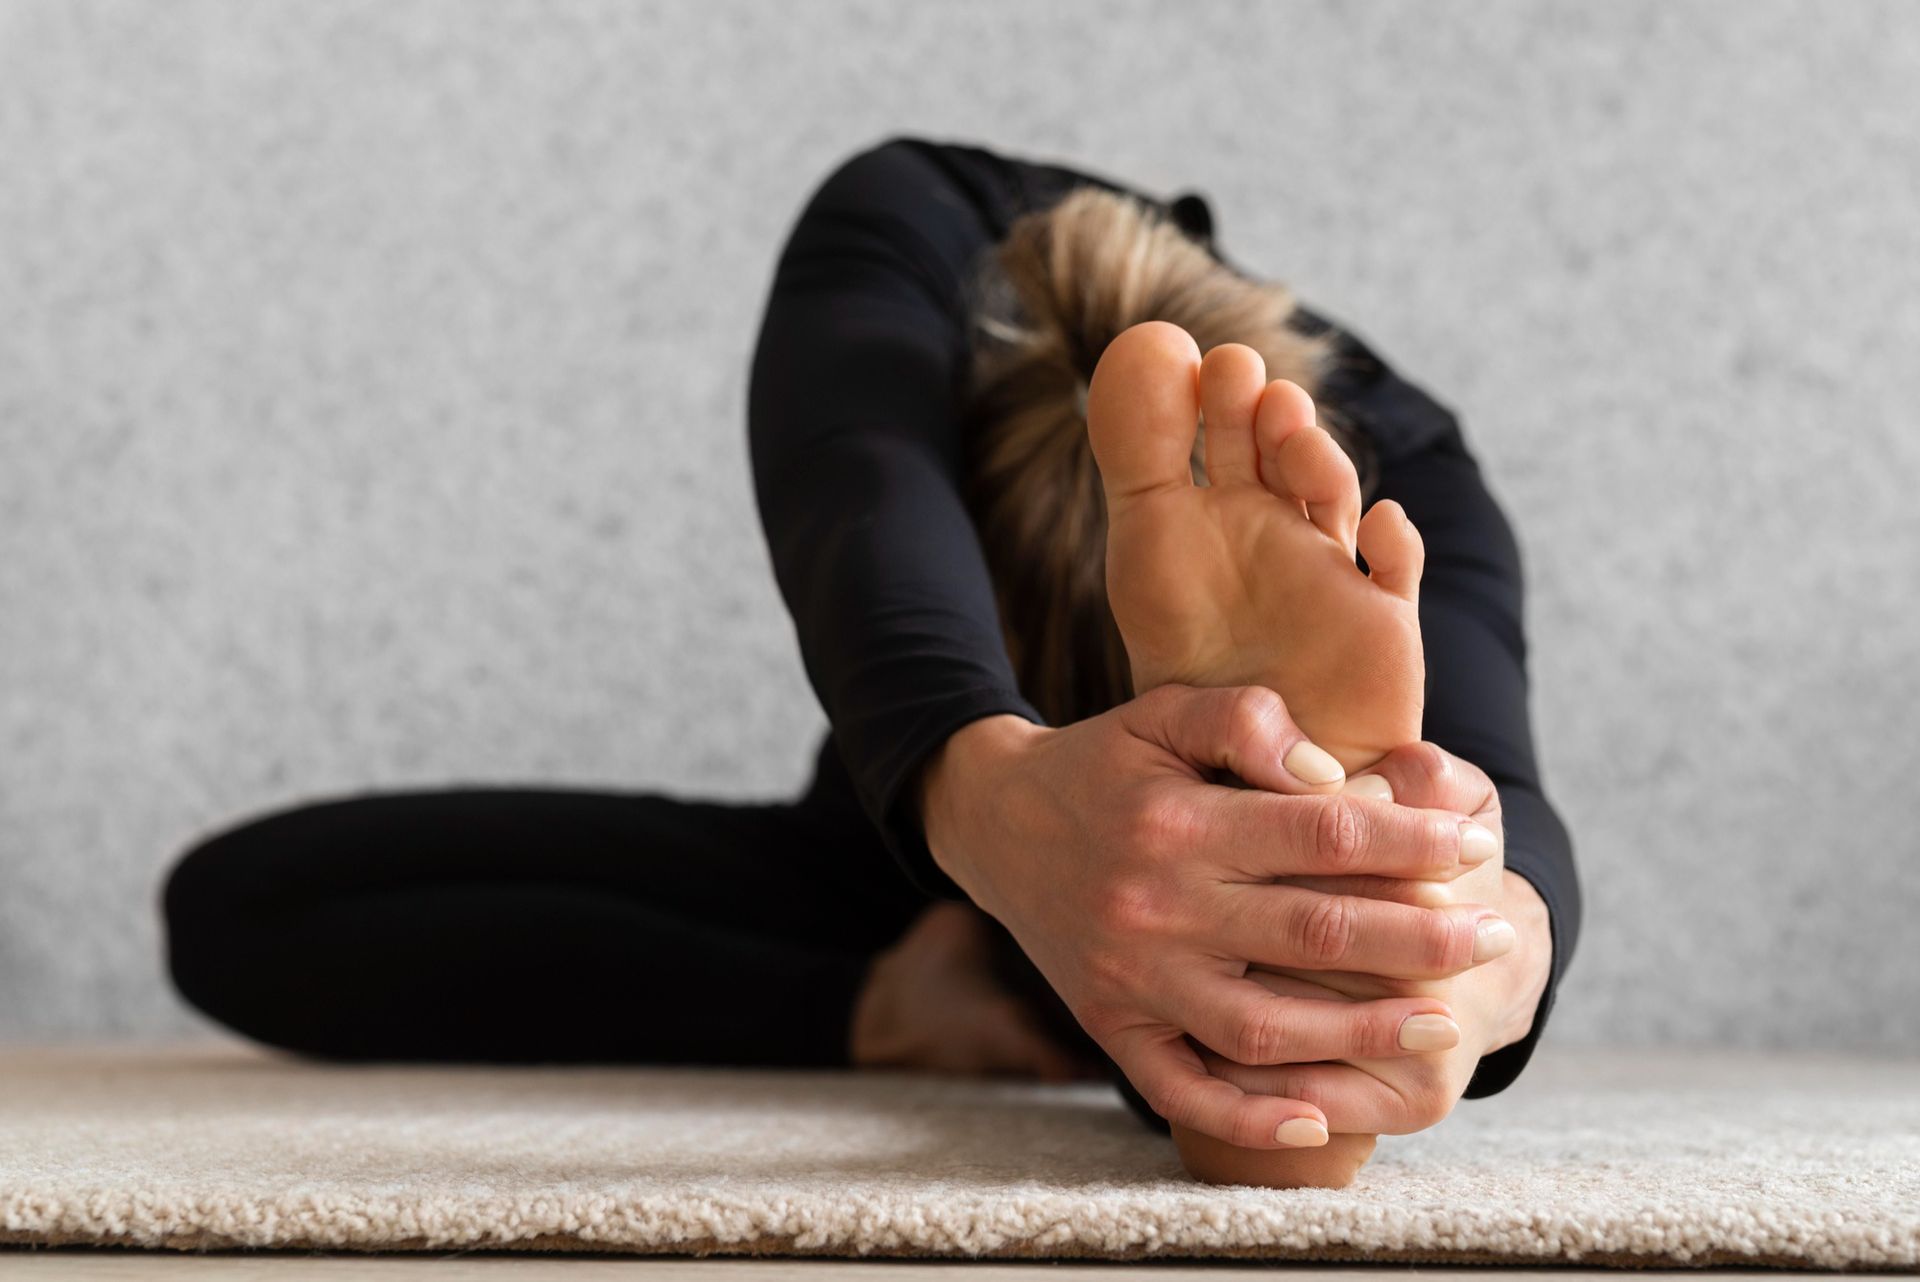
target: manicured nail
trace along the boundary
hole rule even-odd
[[[1499,854],[1500,840],[1488,829],[1471,821],[1466,821],[1461,824],[1459,855],[1460,862],[1470,865],[1477,865]]]
[[[1279,1125],[1275,1134],[1276,1140],[1284,1145],[1298,1147],[1322,1146],[1328,1142],[1328,1132],[1324,1126],[1309,1118],[1293,1118]]]
[[[1382,776],[1370,774],[1348,778],[1343,789],[1344,793],[1366,800],[1390,803],[1394,801],[1394,794],[1390,783]]]
[[[1449,1017],[1438,1014],[1423,1014],[1410,1017],[1400,1025],[1398,1043],[1402,1049],[1415,1052],[1426,1052],[1450,1049],[1459,1044],[1461,1037],[1460,1027]]]
[[[1336,759],[1313,743],[1303,739],[1283,759],[1284,768],[1296,778],[1311,785],[1322,785],[1339,781],[1344,777],[1344,771]]]
[[[1517,934],[1513,926],[1503,918],[1489,917],[1480,921],[1476,928],[1472,960],[1477,964],[1503,955],[1511,950],[1517,941]]]

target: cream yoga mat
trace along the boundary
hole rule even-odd
[[[0,1241],[41,1244],[108,1243],[159,1248],[500,1249],[926,1257],[1186,1257],[1644,1265],[1769,1264],[1831,1269],[1920,1266],[1920,1066],[1835,1059],[1604,1054],[1546,1048],[1521,1083],[1500,1098],[1463,1103],[1440,1128],[1384,1141],[1357,1183],[1340,1192],[1204,1188],[1183,1177],[1168,1141],[1139,1127],[1109,1089],[874,1075],[630,1069],[512,1069],[322,1066],[223,1045],[168,1049],[16,1050],[0,1053]]]

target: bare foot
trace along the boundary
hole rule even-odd
[[[1277,1188],[1344,1188],[1351,1183],[1376,1149],[1377,1135],[1333,1132],[1324,1146],[1276,1150],[1245,1149],[1185,1128],[1173,1127],[1173,1139],[1185,1169],[1197,1179],[1214,1184],[1235,1184]]]
[[[1109,526],[1107,577],[1110,604],[1125,643],[1137,693],[1168,682],[1206,686],[1261,684],[1279,691],[1299,726],[1350,773],[1420,736],[1425,677],[1416,603],[1423,553],[1418,534],[1395,502],[1377,502],[1362,520],[1357,475],[1345,453],[1315,421],[1313,401],[1291,381],[1266,382],[1261,357],[1244,345],[1220,345],[1202,359],[1191,337],[1170,323],[1150,322],[1125,331],[1102,354],[1089,394],[1088,430],[1106,490]],[[1195,484],[1190,465],[1196,427],[1204,414],[1206,486]],[[1370,576],[1355,565],[1356,549],[1368,561]]]
[[[856,1002],[850,1032],[849,1056],[856,1067],[909,1069],[956,1074],[1018,1076],[1063,1082],[1097,1075],[1097,1070],[1080,1062],[1051,1038],[1026,1002],[1002,984],[994,968],[992,927],[987,917],[969,904],[941,902],[930,905],[897,943],[874,959]]]
[[[1349,458],[1316,422],[1312,401],[1296,383],[1266,380],[1262,359],[1248,347],[1223,344],[1202,357],[1190,336],[1175,326],[1154,322],[1133,327],[1110,344],[1100,361],[1089,395],[1089,431],[1108,499],[1108,597],[1127,649],[1136,692],[1173,682],[1204,686],[1259,684],[1279,691],[1300,727],[1350,774],[1420,737],[1425,679],[1416,601],[1424,554],[1419,536],[1396,503],[1382,501],[1362,516],[1357,476]],[[1333,1187],[1349,1184],[1375,1148],[1372,1134],[1336,1134],[1320,1149],[1245,1150],[1175,1127],[1175,1140],[1188,1171],[1208,1182]],[[1196,484],[1190,467],[1196,430],[1204,418],[1206,486]],[[1329,782],[1339,774],[1322,761]]]

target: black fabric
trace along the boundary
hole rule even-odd
[[[852,1001],[872,956],[897,938],[928,902],[899,875],[855,802],[828,777],[796,804],[719,804],[648,794],[505,788],[467,788],[340,798],[272,813],[211,836],[178,860],[162,895],[170,968],[179,992],[210,1017],[268,1045],[325,1058],[489,1062],[626,1062],[844,1066]]]
[[[856,793],[908,876],[933,895],[960,896],[934,864],[914,815],[910,787],[923,763],[958,726],[996,712],[1042,720],[1018,690],[1002,642],[986,564],[962,498],[959,392],[966,370],[969,292],[985,256],[1020,214],[1052,203],[1081,183],[1125,191],[1105,178],[1008,158],[977,148],[898,138],[851,157],[811,197],[780,258],[753,366],[748,422],[757,493],[781,591],[795,620],[803,657]],[[1502,790],[1509,864],[1538,889],[1552,916],[1553,972],[1529,1038],[1484,1060],[1468,1094],[1488,1095],[1514,1080],[1530,1055],[1576,944],[1582,904],[1569,837],[1543,793],[1527,716],[1521,565],[1510,527],[1474,464],[1454,415],[1395,371],[1351,331],[1304,307],[1295,324],[1334,339],[1337,360],[1321,399],[1362,432],[1374,452],[1379,496],[1400,500],[1422,532],[1428,555],[1421,607],[1429,679],[1425,737],[1486,769]],[[1167,205],[1137,191],[1214,251],[1215,220],[1200,196],[1186,195]]]
[[[266,814],[205,838],[176,861],[161,895],[169,969],[178,992],[207,1016],[263,1044],[326,1060],[509,1063],[639,1063],[831,1068],[848,1066],[852,1008],[872,959],[910,926],[930,900],[899,876],[827,745],[810,788],[797,803],[721,804],[650,794],[491,787],[388,793],[330,799]],[[1077,1059],[1105,1065],[1115,1085],[1146,1126],[1168,1129],[1091,1039],[1005,931],[983,917],[996,936],[997,973]]]
[[[1041,720],[1014,683],[981,550],[961,497],[959,387],[966,368],[967,299],[979,260],[1018,215],[1101,178],[920,140],[895,140],[852,157],[812,197],[781,254],[752,368],[748,421],[755,488],[780,588],[794,619],[807,672],[832,724],[809,793],[795,804],[725,805],[640,794],[481,788],[346,799],[270,815],[212,838],[182,859],[165,891],[173,975],[182,992],[209,1014],[267,1043],[318,1055],[383,1058],[841,1064],[850,1006],[867,960],[902,931],[930,896],[960,897],[932,862],[910,804],[912,780],[931,753],[959,726],[997,712]],[[1483,1060],[1468,1094],[1489,1095],[1515,1078],[1531,1051],[1577,939],[1581,903],[1568,836],[1542,792],[1527,721],[1520,565],[1510,529],[1479,475],[1453,416],[1333,322],[1303,311],[1298,323],[1334,333],[1341,362],[1322,396],[1368,435],[1380,467],[1379,495],[1403,502],[1426,540],[1427,737],[1489,771],[1503,790],[1509,864],[1538,887],[1552,914],[1554,972],[1530,1039]],[[1215,220],[1198,195],[1170,207],[1179,225],[1211,248]]]

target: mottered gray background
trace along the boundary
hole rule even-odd
[[[1461,414],[1527,549],[1539,734],[1550,785],[1579,841],[1591,917],[1551,1035],[1563,1041],[1920,1049],[1920,603],[1920,362],[1920,12],[1898,2],[1366,3],[555,3],[0,0],[0,1037],[165,1036],[200,1029],[163,981],[154,893],[167,862],[200,832],[262,808],[356,789],[476,781],[559,782],[749,798],[795,789],[821,723],[771,580],[745,473],[742,385],[758,312],[782,235],[810,188],[845,155],[896,132],[975,140],[1213,199],[1227,249],[1351,324]]]

